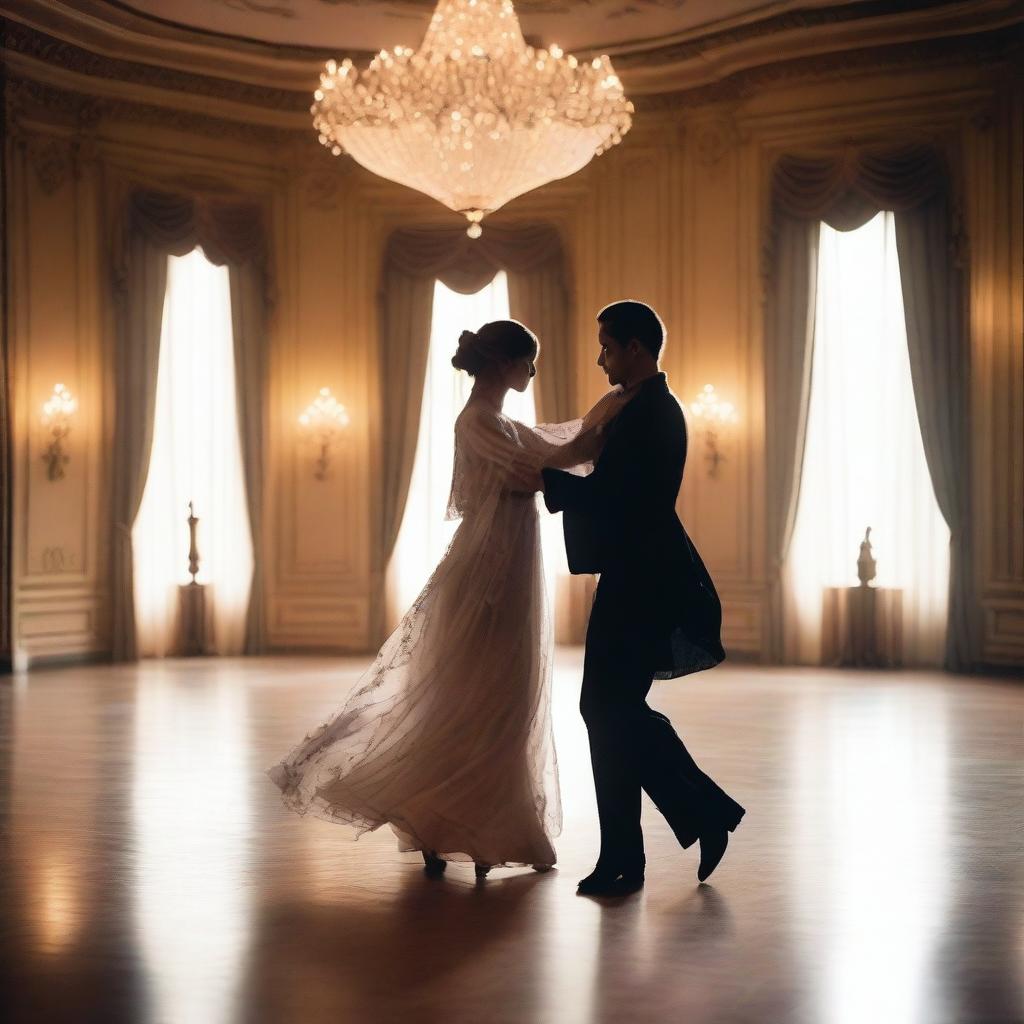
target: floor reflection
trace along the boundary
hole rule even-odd
[[[71,945],[76,935],[80,913],[77,881],[72,861],[76,858],[74,852],[55,849],[44,849],[36,865],[37,923],[40,950],[52,954],[60,954]]]
[[[458,1019],[458,1013],[444,1014],[436,1009],[459,992],[488,990],[500,1018],[501,1009],[514,1004],[524,1020],[535,1020],[531,1007],[523,1005],[521,980],[535,976],[544,947],[535,911],[537,892],[547,879],[533,873],[497,878],[479,886],[467,878],[428,879],[412,865],[396,884],[366,869],[359,881],[361,891],[333,904],[301,901],[266,906],[258,924],[259,939],[251,959],[244,1019],[255,1024],[310,1020],[373,1021],[387,1018],[387,1009],[398,994],[413,1020]]]
[[[1009,683],[920,674],[769,671],[745,666],[717,669],[700,680],[659,684],[652,700],[671,717],[704,768],[740,797],[749,810],[710,886],[696,884],[697,849],[683,852],[651,804],[643,805],[648,884],[642,892],[618,901],[578,898],[574,886],[593,866],[598,840],[584,729],[578,718],[579,652],[562,653],[555,682],[555,727],[567,813],[555,872],[497,870],[480,886],[468,866],[452,865],[437,882],[382,829],[351,843],[339,827],[288,811],[262,770],[339,703],[366,664],[361,659],[214,659],[39,672],[0,690],[0,959],[11,966],[0,1005],[3,1024],[362,1024],[641,1024],[682,1021],[688,1024],[974,1024],[1023,1020],[1024,879],[1019,848],[1024,828],[1024,691]]]
[[[823,941],[821,972],[817,979],[818,1020],[826,1024],[861,1024],[865,1021],[929,1022],[936,1020],[931,962],[947,908],[946,879],[951,867],[949,844],[947,698],[940,689],[897,690],[868,683],[862,688],[848,688],[824,707],[809,699],[801,704],[793,776],[799,783],[796,826],[803,838],[804,857],[795,860],[794,889],[803,895],[804,911]]]
[[[247,690],[232,676],[215,672],[198,681],[175,669],[151,672],[138,691],[135,712],[135,782],[132,799],[135,846],[135,915],[151,998],[150,1019],[187,1024],[230,1020],[237,998],[241,968],[250,937],[251,916],[249,780],[247,774]]]

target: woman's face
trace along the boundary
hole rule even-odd
[[[506,381],[509,387],[521,393],[527,389],[530,380],[536,373],[535,361],[528,356],[509,362],[506,374]]]

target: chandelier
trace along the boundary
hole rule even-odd
[[[582,62],[555,46],[540,50],[526,44],[511,0],[439,0],[419,51],[400,46],[379,52],[360,73],[349,60],[327,62],[310,111],[321,143],[338,155],[344,150],[371,172],[426,194],[469,219],[468,235],[479,238],[483,217],[529,190],[577,172],[596,156],[619,142],[630,127],[633,109],[606,55]]]

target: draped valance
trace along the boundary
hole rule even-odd
[[[483,287],[502,269],[515,274],[527,274],[552,264],[561,266],[563,255],[561,239],[555,227],[543,224],[521,225],[487,224],[483,236],[475,240],[468,237],[463,227],[412,227],[396,230],[389,239],[385,260],[386,267],[411,276],[439,279],[452,290],[470,295]]]
[[[922,145],[908,145],[889,149],[847,149],[823,155],[784,155],[777,160],[772,175],[772,201],[776,212],[801,220],[825,221],[838,230],[851,230],[867,222],[881,209],[898,212],[916,208],[948,189],[948,172],[943,157],[934,147]]]
[[[201,197],[149,189],[134,189],[126,198],[122,227],[124,238],[139,234],[155,248],[174,256],[184,255],[201,245],[207,260],[217,265],[254,265],[265,273],[268,253],[264,211],[259,204],[251,201]]]

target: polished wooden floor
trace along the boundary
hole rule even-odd
[[[683,853],[653,808],[645,808],[649,880],[644,892],[617,902],[578,898],[574,884],[593,864],[597,832],[584,735],[576,711],[580,652],[563,651],[555,683],[556,725],[566,815],[555,873],[503,870],[477,886],[470,867],[453,866],[436,882],[382,830],[351,843],[339,827],[286,812],[262,770],[336,705],[365,662],[334,659],[201,660],[49,670],[0,682],[0,792],[4,862],[0,890],[4,990],[0,1019],[9,1022],[179,1022],[561,1024],[653,1022],[790,1024],[995,1024],[1024,1020],[1024,779],[1024,686],[1013,681],[968,680],[939,675],[786,671],[733,666],[656,687],[652,701],[673,719],[701,764],[749,809],[712,884],[696,884],[696,849]]]

